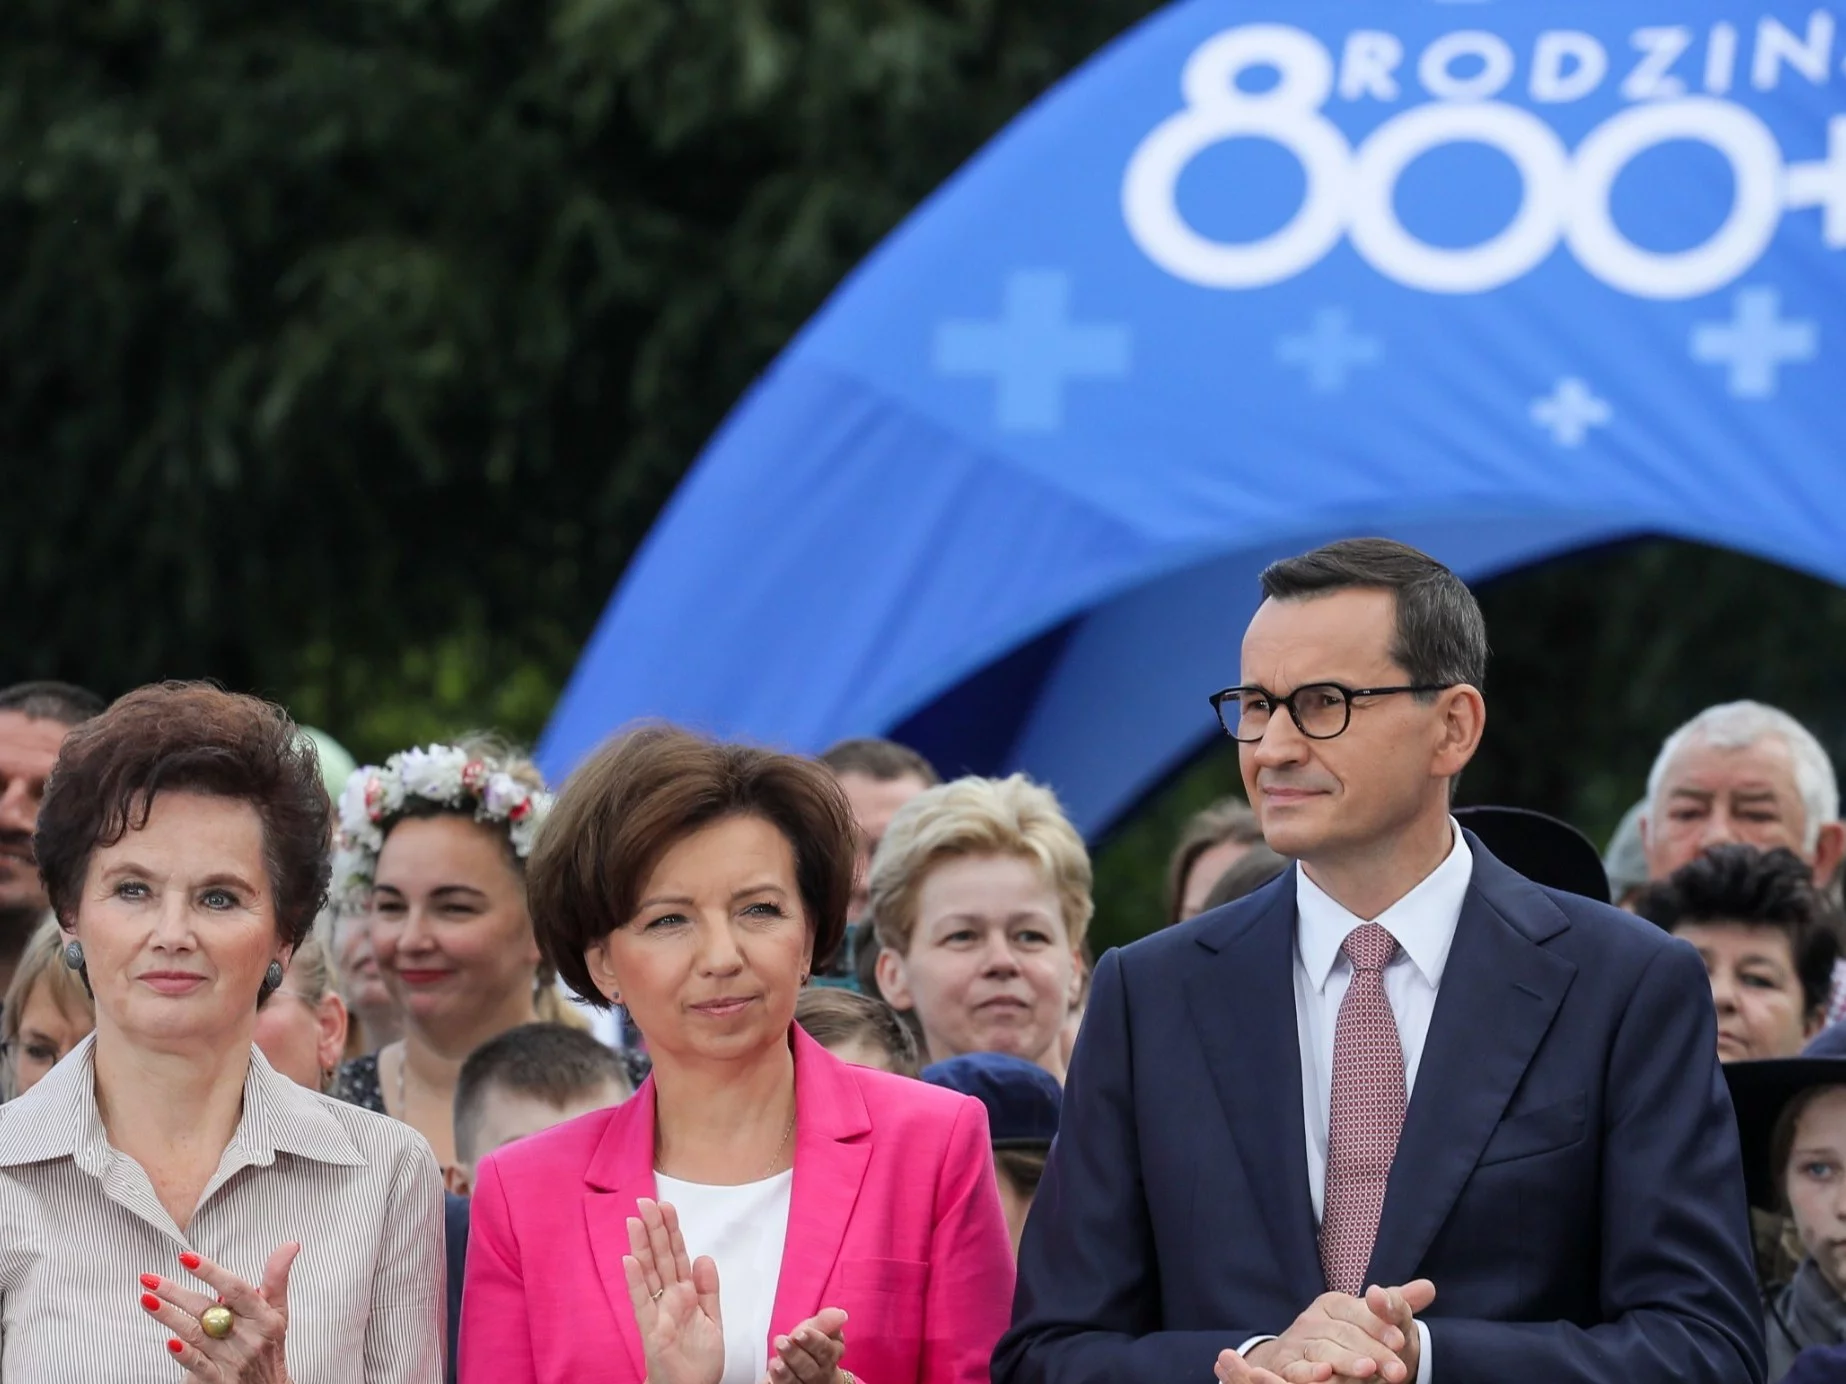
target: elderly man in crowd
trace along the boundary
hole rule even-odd
[[[27,942],[49,906],[33,856],[32,842],[47,779],[69,729],[101,712],[105,703],[92,693],[67,684],[41,681],[19,684],[0,690],[0,990],[4,989]]]
[[[1767,850],[1782,847],[1793,851],[1812,867],[1817,885],[1831,884],[1846,851],[1846,826],[1839,821],[1839,792],[1833,763],[1815,736],[1787,713],[1756,702],[1742,701],[1709,707],[1669,736],[1650,771],[1642,829],[1649,879],[1662,880],[1712,845],[1737,842]]]
[[[1807,728],[1783,711],[1751,700],[1708,706],[1667,738],[1651,768],[1641,827],[1648,879],[1663,881],[1710,846],[1731,843],[1792,850],[1811,867],[1817,886],[1830,888],[1846,853],[1846,826],[1840,822],[1838,779],[1827,751]],[[1827,1016],[1829,1023],[1846,1017],[1846,966],[1836,967]]]

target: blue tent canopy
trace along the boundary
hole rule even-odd
[[[652,716],[810,752],[846,735],[900,733],[951,772],[1023,769],[1056,786],[1080,828],[1096,833],[1217,730],[1205,698],[1238,677],[1238,644],[1266,562],[1340,536],[1375,532],[1417,544],[1471,580],[1625,535],[1664,534],[1736,548],[1837,580],[1846,579],[1846,386],[1834,361],[1846,338],[1846,35],[1813,6],[1696,0],[1465,4],[1432,0],[1186,0],[1121,38],[1017,119],[857,268],[739,405],[700,457],[626,573],[559,706],[540,753],[556,776],[621,724]]]

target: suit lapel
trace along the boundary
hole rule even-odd
[[[655,1125],[655,1089],[651,1076],[633,1098],[617,1108],[585,1173],[584,1209],[593,1258],[631,1362],[635,1381],[646,1379],[645,1355],[623,1265],[629,1245],[626,1223],[640,1197],[655,1198],[657,1193],[654,1171]]]
[[[1199,944],[1207,954],[1188,976],[1185,989],[1219,1101],[1283,1273],[1294,1297],[1305,1304],[1324,1291],[1308,1182],[1299,1037],[1294,1003],[1294,875],[1292,869],[1253,898],[1254,916],[1244,908],[1199,934]]]
[[[796,1026],[792,1031],[795,1060],[797,1132],[787,1234],[771,1324],[771,1336],[785,1332],[829,1305],[821,1299],[837,1261],[871,1156],[871,1120],[853,1073]]]
[[[1568,919],[1541,891],[1493,858],[1472,835],[1468,837],[1475,864],[1440,987],[1390,1178],[1367,1282],[1391,1285],[1409,1282],[1455,1203],[1553,1021],[1574,976],[1575,966],[1538,944],[1570,925]]]

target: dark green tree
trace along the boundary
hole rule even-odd
[[[534,736],[626,562],[673,486],[738,395],[861,256],[1000,126],[1096,48],[1156,6],[1146,0],[343,0],[253,7],[214,0],[17,1],[0,12],[0,265],[0,680],[60,675],[112,693],[159,676],[206,676],[282,698],[368,755],[475,724]],[[1750,692],[1784,703],[1840,744],[1846,598],[1819,583],[1734,556],[1647,544],[1570,561],[1490,585],[1493,727],[1467,796],[1558,810],[1600,833],[1635,795],[1658,736],[1706,701]],[[1101,937],[1119,941],[1151,924],[1166,846],[1186,810],[1237,784],[1233,758],[1218,749],[1122,828],[1100,854]]]
[[[721,415],[841,277],[901,216],[1034,95],[1150,6],[1137,0],[1069,7],[1042,0],[336,0],[310,6],[133,0],[75,7],[25,0],[0,15],[0,245],[11,287],[0,313],[0,442],[8,497],[0,512],[0,678],[58,674],[113,691],[158,676],[207,675],[281,696],[370,752],[473,721],[533,734],[636,542]]]

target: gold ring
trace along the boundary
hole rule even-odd
[[[230,1336],[235,1327],[236,1317],[228,1307],[221,1305],[215,1305],[206,1309],[199,1318],[201,1326],[207,1336],[215,1340],[223,1340]]]

